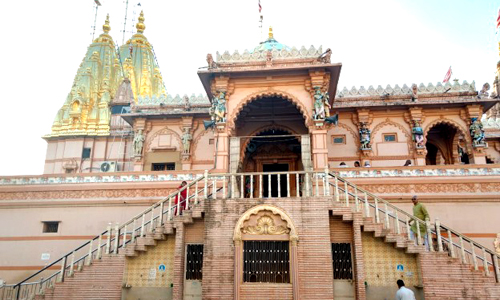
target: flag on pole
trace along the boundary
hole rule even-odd
[[[447,70],[447,72],[443,81],[443,83],[445,83],[449,81],[451,77],[452,73],[452,70],[450,65],[448,72]]]
[[[101,4],[99,0],[94,0],[94,2],[95,2],[97,6],[101,6]]]
[[[262,9],[262,7],[260,3],[260,0],[258,2],[259,9],[259,13],[261,13]]]
[[[500,8],[499,10],[497,18],[497,22],[496,27],[497,33],[498,31],[499,26],[500,28]]]

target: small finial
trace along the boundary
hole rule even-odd
[[[136,26],[138,33],[143,33],[146,27],[144,23],[143,24],[144,20],[145,20],[143,11],[142,10],[138,19],[139,21]]]
[[[105,24],[103,25],[103,29],[104,33],[107,33],[105,34],[109,33],[110,29],[111,31],[111,28],[109,24],[109,15],[108,13],[106,17]]]
[[[269,39],[273,39],[274,38],[273,35],[272,26],[270,26],[269,29]]]

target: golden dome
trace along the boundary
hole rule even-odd
[[[108,13],[106,17],[105,24],[103,25],[103,29],[104,33],[108,34],[111,29],[110,25],[109,24],[109,15]]]
[[[143,24],[144,20],[145,20],[143,11],[142,10],[138,19],[139,21],[136,25],[137,32],[139,33],[143,33],[146,27],[144,23]]]

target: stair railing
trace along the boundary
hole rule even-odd
[[[471,265],[475,270],[482,269],[486,276],[490,276],[492,270],[495,276],[495,281],[500,284],[499,255],[477,242],[458,232],[440,223],[439,219],[435,219],[434,225],[428,220],[424,221],[402,210],[383,199],[361,188],[339,176],[337,174],[329,173],[329,185],[333,187],[333,201],[342,204],[347,207],[352,207],[357,212],[362,212],[365,217],[373,217],[376,223],[382,223],[385,229],[389,230],[398,235],[406,235],[409,240],[411,240],[411,224],[415,224],[416,237],[415,243],[419,246],[423,245],[421,227],[426,232],[423,236],[427,235],[429,245],[424,247],[425,251],[443,253],[447,252],[450,257],[459,257],[462,263]]]
[[[101,259],[104,254],[117,254],[119,248],[123,247],[129,243],[134,242],[136,238],[143,237],[149,233],[153,233],[156,227],[162,226],[166,220],[172,220],[174,216],[174,211],[181,212],[176,208],[185,202],[187,207],[189,207],[189,202],[197,204],[200,199],[207,198],[213,195],[204,191],[212,187],[211,184],[207,184],[208,172],[206,170],[204,175],[196,179],[143,211],[121,225],[117,224],[114,226],[109,222],[108,228],[100,234],[71,251],[20,282],[16,284],[8,284],[0,288],[0,300],[27,299],[34,297],[37,294],[42,294],[47,288],[54,287],[56,282],[63,282],[67,276],[73,276],[75,269],[80,270],[86,265],[90,265],[95,259]],[[27,282],[30,280],[39,276],[43,273],[52,269],[55,267],[61,267],[58,271],[45,278],[41,278],[39,281]],[[186,190],[186,199],[176,204],[174,199],[182,199],[181,195]]]

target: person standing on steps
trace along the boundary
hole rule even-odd
[[[430,216],[426,208],[423,204],[419,202],[417,197],[415,194],[412,198],[412,201],[414,205],[413,208],[413,216],[425,221],[430,221]],[[427,229],[425,224],[420,223],[419,226],[420,231],[421,235],[424,239],[424,244],[427,250],[430,250],[429,245],[429,243],[427,233]],[[417,231],[417,226],[416,222],[412,220],[411,231],[411,239],[415,241],[416,244],[417,240],[416,242]]]
[[[179,215],[181,215],[184,209],[185,210],[186,208],[187,188],[178,193],[175,198],[175,204],[174,215],[177,215],[177,210],[178,206],[180,210],[179,212]],[[181,185],[177,188],[180,190],[187,185],[187,182],[186,181],[182,181]]]
[[[398,300],[416,300],[415,296],[413,291],[405,287],[404,281],[400,279],[398,281],[397,279],[398,291],[397,290],[396,295],[395,299]]]

